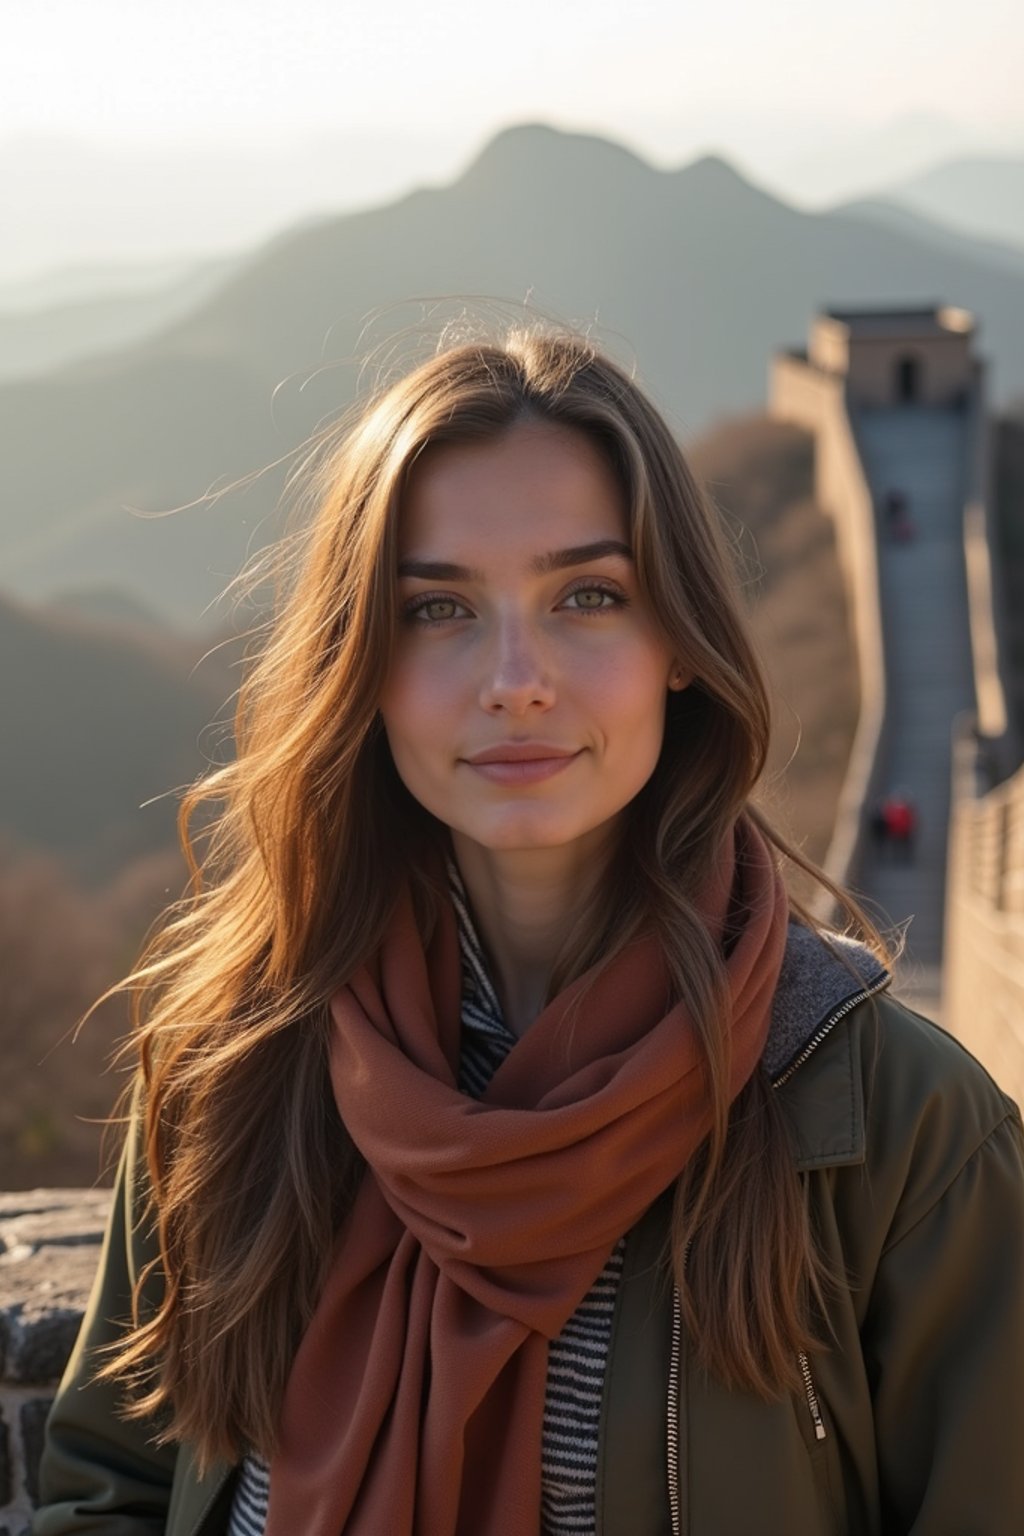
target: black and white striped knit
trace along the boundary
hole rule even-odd
[[[615,1298],[622,1269],[624,1236],[614,1249],[601,1275],[550,1347],[542,1437],[542,1493],[541,1528],[544,1536],[593,1536],[595,1529],[595,1493],[600,1407]],[[462,965],[462,1043],[459,1080],[460,1091],[478,1098],[518,1037],[505,1024],[456,868],[449,866],[451,896],[457,913]],[[262,1536],[266,1520],[270,1473],[264,1463],[254,1456],[244,1461],[232,1508],[228,1536]]]

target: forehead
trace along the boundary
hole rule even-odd
[[[499,437],[482,442],[440,444],[427,448],[411,469],[402,500],[399,518],[399,547],[402,554],[436,552],[443,541],[447,554],[454,543],[460,559],[481,543],[540,540],[547,548],[557,539],[572,544],[605,537],[627,538],[627,517],[622,490],[601,449],[583,432],[544,423],[516,423]]]

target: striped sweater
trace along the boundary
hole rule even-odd
[[[615,1297],[622,1269],[624,1236],[615,1247],[601,1275],[550,1347],[542,1435],[542,1493],[541,1528],[544,1536],[592,1536],[595,1531],[595,1491],[600,1407]],[[479,1098],[517,1038],[504,1022],[457,871],[450,866],[451,892],[457,914],[462,963],[462,1040],[459,1081],[460,1091]],[[244,1460],[231,1511],[228,1536],[262,1536],[265,1527],[270,1478],[266,1464],[252,1455]]]

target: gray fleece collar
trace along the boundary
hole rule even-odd
[[[775,993],[768,1038],[762,1058],[764,1066],[773,1078],[785,1071],[817,1029],[857,996],[881,989],[892,977],[864,944],[830,931],[824,939],[806,925],[790,920],[783,963]]]

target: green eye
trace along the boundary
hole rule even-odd
[[[627,600],[621,592],[603,584],[588,584],[584,583],[570,591],[564,602],[573,611],[591,614],[602,613],[625,606]]]
[[[441,621],[454,617],[457,605],[453,600],[438,598],[426,602],[418,611],[427,619],[433,621]]]
[[[402,610],[404,621],[426,627],[432,624],[444,624],[453,620],[466,616],[466,609],[454,598],[442,595],[433,596],[426,594],[405,604]]]

